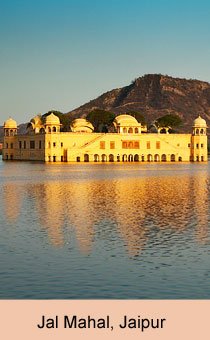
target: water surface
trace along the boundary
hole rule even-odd
[[[0,203],[1,209],[0,232],[0,299],[87,299],[91,298],[126,299],[175,299],[179,298],[194,299],[210,299],[210,215],[209,211],[210,175],[210,164],[137,164],[51,164],[19,162],[0,162]]]

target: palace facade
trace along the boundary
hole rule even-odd
[[[207,136],[206,132],[207,126],[206,121],[199,116],[194,121],[192,128],[192,132],[188,134],[170,134],[167,127],[154,133],[148,133],[146,127],[141,125],[135,118],[127,114],[123,114],[116,117],[113,123],[114,132],[110,133],[95,133],[93,125],[85,119],[80,118],[73,121],[70,126],[71,132],[60,132],[61,125],[59,118],[52,113],[45,118],[45,122],[42,121],[41,116],[37,116],[32,119],[28,125],[27,130],[27,134],[18,134],[17,122],[10,117],[4,124],[3,160],[17,160],[32,161],[55,162],[182,162],[191,162],[189,161],[203,162],[207,161]]]

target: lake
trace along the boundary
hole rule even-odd
[[[210,299],[210,291],[210,164],[192,163],[125,163],[93,164],[89,163],[65,164],[52,164],[21,162],[3,162],[0,158],[0,201],[1,209],[0,232],[0,299],[7,299]]]

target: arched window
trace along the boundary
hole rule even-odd
[[[182,161],[182,157],[180,156],[179,155],[178,161],[181,162]]]
[[[133,133],[133,128],[129,128],[128,131],[128,133]]]
[[[48,127],[48,132],[51,133],[51,127]]]
[[[138,128],[135,128],[135,132],[137,135],[139,131]]]
[[[134,159],[135,162],[138,162],[139,160],[139,155],[137,154],[135,154]]]
[[[52,131],[55,132],[56,132],[56,128],[57,127],[53,126]]]
[[[123,128],[123,133],[127,133],[127,128]]]
[[[200,134],[204,134],[204,129],[201,129],[200,132]]]
[[[199,135],[199,129],[196,129],[196,135]]]

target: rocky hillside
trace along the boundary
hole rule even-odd
[[[72,111],[67,113],[67,115],[77,117],[84,117],[91,111],[97,108],[113,112],[114,114],[125,113],[131,111],[139,111],[145,115],[146,120],[148,123],[159,117],[170,113],[177,114],[183,121],[182,131],[191,131],[192,121],[200,114],[207,122],[210,127],[210,84],[206,82],[195,80],[189,80],[160,75],[161,74],[149,74],[134,80],[130,85],[121,88],[112,90],[103,94],[97,98],[87,103]]]

